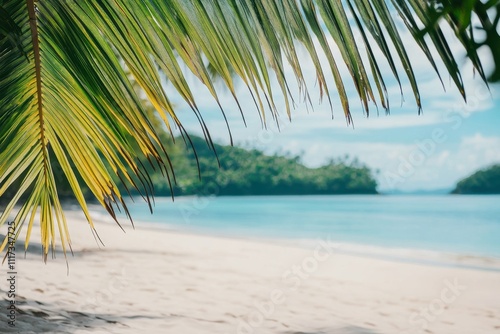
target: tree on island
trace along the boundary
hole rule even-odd
[[[499,1],[435,1],[369,0],[328,1],[310,0],[239,0],[217,1],[177,0],[106,0],[102,1],[4,0],[0,5],[0,197],[15,186],[14,194],[0,216],[0,226],[4,225],[17,204],[21,206],[15,217],[16,238],[27,224],[26,248],[37,210],[40,214],[44,256],[55,247],[57,235],[65,252],[70,237],[59,197],[59,183],[53,174],[56,161],[90,224],[94,228],[81,187],[85,183],[97,201],[115,218],[115,208],[125,206],[119,183],[139,191],[148,203],[151,198],[152,181],[146,171],[150,167],[161,170],[171,185],[175,184],[175,176],[168,157],[169,152],[158,134],[164,129],[179,128],[186,142],[190,141],[162,85],[166,80],[188,104],[199,119],[207,143],[213,149],[211,138],[188,82],[187,72],[206,86],[213,99],[220,103],[214,80],[222,81],[236,102],[235,78],[239,78],[249,90],[264,124],[269,118],[278,123],[277,97],[284,99],[288,116],[297,101],[310,101],[301,61],[305,52],[314,65],[317,89],[331,107],[334,90],[338,95],[346,118],[351,121],[351,108],[345,86],[349,81],[355,87],[365,113],[369,113],[372,101],[388,112],[389,104],[385,78],[379,69],[383,59],[400,85],[401,68],[411,87],[420,112],[421,102],[418,87],[408,54],[401,39],[401,27],[392,17],[397,12],[429,61],[429,68],[437,71],[436,61],[440,59],[454,83],[465,98],[465,92],[458,65],[437,20],[449,25],[463,46],[476,71],[483,79],[487,79],[477,52],[479,45],[472,34],[471,13],[478,17],[479,23],[491,36],[485,43],[494,42],[499,13],[491,20],[485,12]],[[143,96],[153,105],[162,124],[147,112]],[[342,61],[350,76],[342,78],[339,67]],[[298,87],[301,96],[292,96],[291,85]],[[327,64],[320,63],[319,52],[326,54]],[[335,80],[333,84],[324,78],[329,71]],[[330,43],[335,44],[341,55],[336,57]],[[247,107],[238,104],[242,113],[248,114]],[[496,58],[494,44],[487,44]],[[277,82],[279,89],[273,90],[272,80]],[[465,11],[455,10],[456,5],[464,6]],[[293,75],[286,78],[285,71],[291,71]],[[137,92],[134,82],[142,88]],[[1,250],[8,244],[5,238]],[[363,60],[361,49],[368,60]],[[140,162],[148,161],[149,167]]]
[[[497,164],[484,169],[478,171],[458,182],[455,188],[452,192],[454,194],[500,194],[500,164]]]

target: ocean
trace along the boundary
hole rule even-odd
[[[173,203],[171,198],[155,198],[154,213],[150,214],[147,206],[139,197],[133,204],[130,200],[127,205],[136,225],[144,224],[190,232],[230,237],[266,239],[305,244],[319,240],[327,239],[339,244],[339,249],[348,252],[367,253],[402,254],[406,251],[437,252],[460,256],[471,256],[500,258],[500,196],[494,195],[443,195],[437,196],[355,195],[337,196],[254,196],[232,197],[177,197]]]

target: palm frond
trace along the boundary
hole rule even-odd
[[[421,104],[416,78],[391,11],[397,10],[416,40],[419,35],[418,25],[425,21],[425,3],[420,0],[392,0],[395,10],[384,0],[315,1],[311,0],[197,0],[108,0],[104,1],[6,0],[0,7],[0,123],[0,196],[15,187],[14,195],[0,216],[0,226],[6,222],[16,205],[21,205],[15,216],[16,236],[27,223],[26,248],[36,215],[40,215],[44,255],[56,247],[57,238],[65,251],[70,242],[68,228],[60,202],[52,164],[55,160],[62,170],[92,229],[93,225],[81,186],[85,182],[95,198],[116,219],[115,210],[126,207],[116,179],[141,191],[145,200],[150,202],[152,183],[139,160],[147,160],[175,182],[171,163],[160,139],[161,127],[155,125],[135,87],[138,83],[169,131],[178,126],[189,141],[175,112],[171,97],[164,92],[161,72],[197,115],[208,143],[214,147],[183,67],[198,79],[222,108],[214,82],[214,74],[225,84],[244,114],[235,90],[235,76],[246,85],[264,123],[271,116],[277,123],[279,112],[277,98],[283,99],[289,116],[296,101],[310,101],[309,89],[304,78],[303,60],[297,49],[304,48],[314,65],[320,96],[326,96],[331,104],[336,90],[348,122],[352,117],[345,85],[353,83],[367,115],[372,101],[388,110],[389,102],[380,62],[386,60],[397,82],[401,80],[400,67],[411,85],[417,105]],[[431,32],[431,41],[458,88],[464,91],[458,67],[442,32],[438,29]],[[418,43],[437,72],[437,66],[427,42],[423,40]],[[367,57],[363,56],[354,32],[359,29]],[[348,69],[349,77],[341,76],[341,62]],[[458,36],[467,49],[467,34]],[[375,57],[375,49],[381,49],[384,59]],[[327,70],[334,77],[333,84],[327,81]],[[299,96],[294,96],[292,86],[298,87]],[[336,58],[332,41],[342,58]],[[321,51],[326,56],[327,64],[321,62]],[[273,81],[278,83],[278,90],[274,91]],[[293,79],[285,74],[291,70]]]
[[[450,0],[438,0],[427,3],[420,0],[411,0],[410,3],[417,15],[424,24],[424,29],[418,29],[416,24],[410,23],[409,28],[412,30],[418,30],[420,35],[415,37],[418,43],[422,42],[427,34],[434,40],[437,38],[443,39],[443,35],[439,28],[439,24],[444,21],[452,29],[457,39],[463,46],[467,53],[467,57],[471,62],[475,69],[483,80],[487,80],[493,82],[500,81],[500,35],[498,31],[498,25],[500,21],[500,0],[468,0],[464,1]],[[492,56],[491,58],[495,67],[492,74],[488,78],[483,68],[481,59],[477,51],[483,46],[490,49]],[[434,42],[438,48],[446,48],[445,44]],[[482,36],[478,38],[474,33],[480,30],[485,37]],[[451,75],[455,70],[447,66],[455,64],[446,64]],[[400,6],[404,6],[404,0],[396,0]],[[454,80],[457,84],[457,78],[453,77]]]

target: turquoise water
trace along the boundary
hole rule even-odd
[[[365,196],[302,196],[214,197],[202,198],[192,197],[176,198],[175,203],[169,198],[157,198],[153,216],[149,212],[147,206],[139,200],[135,204],[129,203],[129,209],[135,222],[148,222],[161,225],[166,227],[211,234],[244,237],[276,238],[289,240],[306,239],[321,239],[328,238],[334,241],[370,246],[424,250],[500,257],[500,196],[401,196],[367,195]]]

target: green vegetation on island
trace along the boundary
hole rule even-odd
[[[360,163],[355,158],[352,162],[348,158],[333,160],[325,166],[317,168],[309,168],[300,163],[300,156],[288,157],[276,155],[269,156],[255,149],[249,150],[237,147],[214,144],[220,164],[220,169],[215,155],[202,138],[191,136],[198,158],[200,170],[200,175],[192,149],[186,149],[182,143],[176,144],[170,155],[176,174],[175,195],[306,195],[315,194],[376,194],[377,185],[369,168]],[[167,196],[171,194],[168,180],[159,172],[151,172],[156,195]]]
[[[454,194],[500,194],[500,163],[487,168],[480,170],[458,182],[455,189],[451,192]]]

